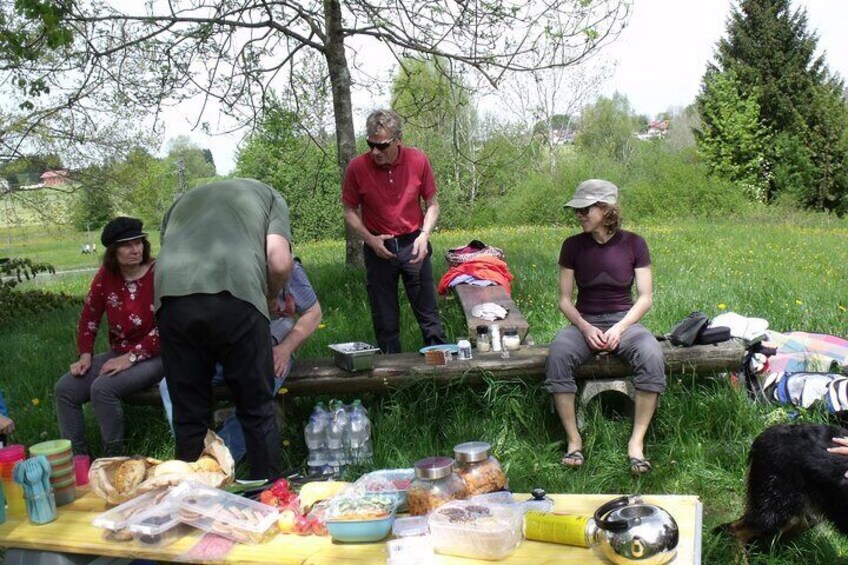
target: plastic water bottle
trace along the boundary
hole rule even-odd
[[[342,402],[337,401],[332,410],[332,417],[326,430],[326,443],[329,454],[329,464],[333,469],[334,474],[340,472],[349,462],[348,458],[349,450],[349,420],[348,415]]]
[[[305,441],[309,451],[307,462],[310,475],[322,475],[328,473],[329,454],[326,444],[326,430],[329,424],[330,414],[325,406],[323,402],[318,402],[315,406],[309,421],[304,431]]]
[[[369,460],[373,454],[370,438],[371,434],[371,424],[366,410],[359,399],[353,401],[350,423],[350,437],[351,451],[353,458],[357,461],[362,461]]]
[[[310,451],[323,448],[325,441],[324,437],[327,420],[327,412],[322,403],[318,403],[315,407],[308,423],[304,431],[306,445]]]
[[[358,462],[362,459],[361,451],[369,435],[367,416],[365,415],[365,411],[359,399],[353,401],[350,417],[349,426],[349,434],[351,454],[352,460]]]

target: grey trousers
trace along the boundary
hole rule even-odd
[[[100,428],[101,437],[106,455],[118,455],[123,447],[125,429],[121,398],[148,387],[156,385],[164,376],[164,370],[160,356],[139,362],[130,368],[112,376],[100,376],[99,372],[105,362],[122,354],[113,351],[109,351],[93,356],[91,367],[84,375],[76,376],[66,373],[59,379],[54,388],[54,396],[61,437],[70,440],[74,454],[87,454],[89,451],[85,436],[85,424],[83,410],[83,404],[90,401]]]
[[[629,363],[633,371],[633,382],[635,389],[647,392],[662,393],[666,386],[663,355],[659,343],[649,330],[640,324],[633,324],[623,333],[618,349],[612,352]],[[545,388],[552,393],[576,393],[577,387],[574,374],[574,370],[598,352],[589,347],[583,335],[577,327],[569,325],[561,329],[550,346],[546,367]],[[586,321],[604,331],[626,316],[626,311],[608,314],[584,315]]]

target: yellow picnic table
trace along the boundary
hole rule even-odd
[[[80,489],[82,495],[75,502],[59,508],[57,520],[41,526],[32,525],[25,517],[7,516],[6,522],[0,526],[0,547],[77,554],[149,559],[162,561],[183,562],[182,556],[201,540],[203,532],[196,530],[169,546],[161,548],[143,548],[133,542],[105,541],[101,530],[91,525],[92,518],[107,509],[105,502],[86,490]],[[385,542],[361,544],[335,544],[330,537],[277,534],[264,543],[257,545],[236,544],[225,560],[214,563],[237,564],[299,564],[386,563],[388,555]],[[700,565],[701,547],[702,508],[698,497],[685,495],[645,495],[645,501],[663,507],[675,518],[680,530],[678,554],[672,565]],[[590,549],[525,540],[514,552],[499,563],[510,564],[605,564]],[[592,514],[596,508],[618,495],[553,494],[554,511],[581,514]],[[457,565],[489,562],[436,554],[434,563],[441,565]],[[516,497],[528,498],[525,494]]]

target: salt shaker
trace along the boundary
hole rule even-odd
[[[491,343],[492,351],[496,352],[500,352],[502,349],[502,345],[499,325],[495,324],[490,326],[491,339]]]
[[[472,352],[471,345],[469,341],[464,339],[460,339],[457,344],[458,348],[458,360],[468,360],[472,359]]]

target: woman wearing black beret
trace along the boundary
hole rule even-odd
[[[62,376],[55,386],[55,400],[62,438],[71,440],[74,453],[87,454],[89,449],[85,436],[85,426],[82,405],[90,400],[99,425],[105,455],[121,455],[124,447],[124,423],[121,399],[137,391],[154,385],[162,379],[164,372],[161,361],[158,331],[155,324],[153,301],[154,260],[151,256],[149,244],[140,219],[119,216],[107,224],[102,232],[101,241],[105,248],[102,265],[93,279],[81,313],[77,334],[78,360],[71,364],[69,372]],[[109,325],[109,350],[93,356],[94,344],[104,311]]]

